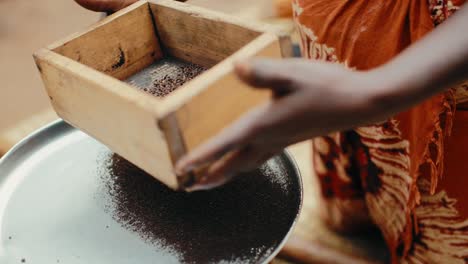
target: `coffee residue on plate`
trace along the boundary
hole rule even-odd
[[[182,263],[258,263],[271,253],[279,244],[288,231],[296,215],[298,202],[297,192],[288,190],[275,178],[288,176],[281,173],[271,173],[265,174],[265,170],[260,169],[241,175],[234,181],[218,189],[204,192],[187,193],[173,191],[118,155],[114,154],[107,158],[107,166],[102,176],[105,191],[109,197],[109,203],[107,207],[114,219],[127,229],[137,233],[143,240],[176,255]]]

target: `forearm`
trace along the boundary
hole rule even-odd
[[[452,17],[438,27],[426,37],[413,45],[403,52],[393,60],[375,71],[376,79],[382,80],[382,88],[377,96],[377,102],[383,105],[395,114],[433,95],[443,91],[458,82],[468,79],[468,6],[465,5]]]

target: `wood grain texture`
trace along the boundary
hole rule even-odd
[[[97,139],[119,154],[172,188],[177,188],[177,183],[173,173],[172,164],[164,136],[157,125],[158,115],[156,109],[159,99],[147,95],[118,80],[49,50],[41,50],[34,55],[53,106],[58,115],[71,124]]]
[[[218,133],[242,115],[253,108],[269,100],[271,94],[268,90],[258,89],[252,89],[238,79],[234,72],[234,61],[243,60],[256,56],[275,58],[281,58],[281,51],[278,37],[272,34],[265,33],[244,47],[232,56],[228,58],[177,90],[163,102],[164,106],[161,108],[170,112],[175,111],[181,133],[188,151],[192,150],[202,143]]]
[[[207,67],[211,67],[240,49],[247,43],[261,35],[261,33],[268,30],[268,25],[257,23],[247,23],[236,18],[227,15],[202,8],[168,0],[151,0],[150,4],[159,37],[165,52],[181,59]]]
[[[83,64],[121,80],[126,78],[152,63],[153,61],[162,57],[162,52],[155,31],[151,15],[147,2],[141,1],[122,10],[106,18],[92,26],[89,29],[71,36],[50,46],[49,49]]]

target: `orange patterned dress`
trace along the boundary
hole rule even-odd
[[[468,81],[442,93],[409,110],[381,123],[314,139],[314,167],[321,183],[322,193],[327,203],[333,203],[344,211],[353,211],[349,216],[349,222],[359,211],[380,230],[388,245],[392,263],[468,263],[468,189],[468,150]],[[293,0],[293,12],[301,37],[301,48],[304,57],[338,63],[357,70],[368,70],[385,63],[407,47],[420,39],[453,14],[463,4],[464,0],[322,0]],[[350,201],[360,201],[365,205],[359,208],[346,208]]]

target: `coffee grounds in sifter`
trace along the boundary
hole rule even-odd
[[[127,79],[128,83],[146,92],[158,97],[163,97],[170,93],[187,82],[193,79],[207,69],[199,65],[188,62],[182,61],[172,57],[164,57],[136,74]]]
[[[106,172],[102,176],[106,191],[110,198],[110,209],[115,220],[127,229],[132,230],[149,243],[153,243],[156,248],[163,248],[171,254],[175,254],[182,263],[257,263],[274,250],[288,231],[295,217],[297,200],[291,191],[286,190],[279,177],[288,177],[280,172],[272,173],[260,169],[240,176],[233,182],[216,190],[194,193],[176,192],[169,189],[149,175],[116,154],[108,157]]]

